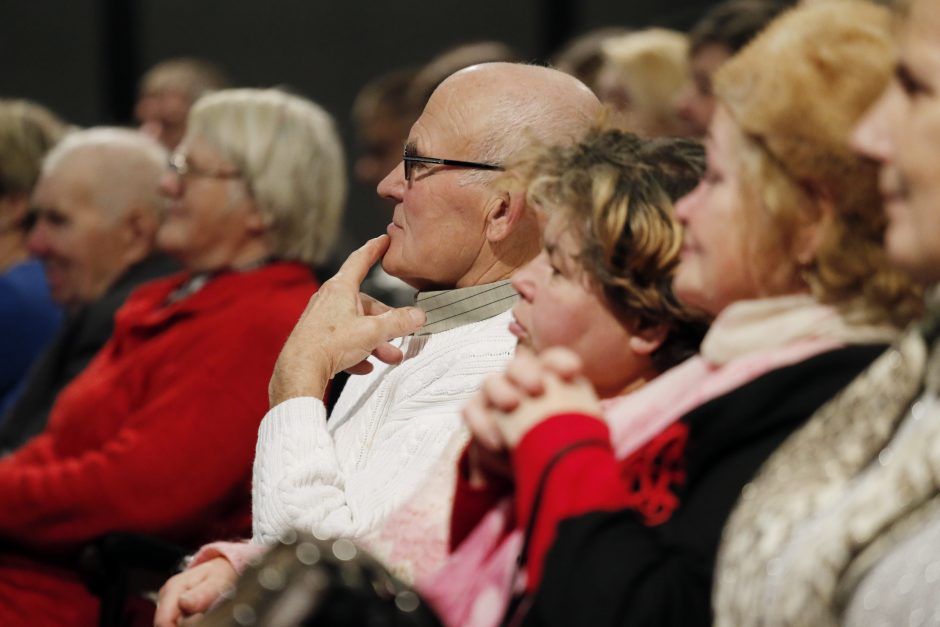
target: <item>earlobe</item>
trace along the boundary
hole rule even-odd
[[[125,239],[127,259],[129,263],[135,262],[147,255],[151,249],[155,238],[159,223],[154,211],[141,207],[130,207],[123,217],[123,227],[121,231]]]
[[[802,269],[812,265],[827,233],[834,216],[834,206],[828,194],[818,193],[819,218],[810,223],[798,229],[795,245],[794,256]]]
[[[669,326],[666,322],[661,324],[652,325],[639,329],[634,330],[628,341],[628,346],[631,351],[638,355],[650,355],[660,348],[667,338],[669,331]]]
[[[486,239],[493,242],[505,240],[515,229],[518,223],[525,217],[526,209],[525,197],[523,193],[506,191],[502,191],[494,195],[490,202],[486,216]]]
[[[159,227],[158,221],[153,211],[142,207],[133,207],[128,209],[125,218],[126,232],[130,241],[136,241],[141,240],[149,243],[153,238],[156,231]]]
[[[255,235],[263,235],[267,230],[270,220],[261,211],[257,204],[252,201],[246,219],[246,229],[251,233]]]

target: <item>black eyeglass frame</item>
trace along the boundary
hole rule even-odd
[[[421,163],[493,171],[501,171],[505,169],[503,165],[495,164],[421,156],[408,153],[415,148],[409,143],[404,145],[403,154],[403,164],[405,180],[410,184],[412,181],[413,163]]]

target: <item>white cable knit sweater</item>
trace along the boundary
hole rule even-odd
[[[517,341],[508,331],[510,312],[429,336],[410,336],[399,341],[406,358],[395,367],[373,360],[373,373],[350,377],[328,422],[323,402],[311,397],[289,399],[270,410],[260,426],[254,466],[253,491],[254,543],[271,544],[292,527],[311,532],[320,537],[361,537],[375,530],[424,483],[449,441],[462,427],[460,412],[467,399],[478,389],[485,375],[503,370],[512,355]]]

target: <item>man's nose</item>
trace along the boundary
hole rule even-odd
[[[32,227],[29,232],[27,239],[27,245],[30,255],[41,258],[49,254],[50,247],[48,230],[42,220],[38,220]]]
[[[406,181],[404,175],[404,162],[401,161],[380,181],[377,187],[377,192],[380,197],[400,201],[402,198],[406,185]]]

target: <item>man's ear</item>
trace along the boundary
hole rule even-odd
[[[633,353],[646,356],[651,355],[662,346],[668,335],[670,328],[669,323],[660,323],[655,325],[646,326],[642,328],[636,328],[632,331],[631,336],[628,341],[628,346]]]
[[[131,261],[135,262],[147,256],[151,252],[156,233],[159,227],[159,220],[154,209],[136,206],[128,209],[121,220],[120,232],[125,241],[127,251]]]
[[[516,228],[518,224],[524,220],[529,212],[524,193],[520,191],[500,191],[492,196],[486,210],[485,236],[489,242],[498,242],[507,239]]]

